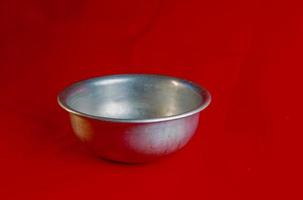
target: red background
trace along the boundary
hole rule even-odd
[[[0,4],[0,87],[1,91],[0,160],[0,199],[171,199],[301,199],[302,181],[302,96],[302,71],[303,19],[302,6],[297,1],[241,0],[194,1],[190,0],[127,0],[98,1],[86,0],[30,0],[26,1],[2,0]],[[118,165],[95,158],[74,138],[69,125],[67,114],[59,108],[56,102],[57,93],[72,82],[91,77],[117,73],[154,73],[170,75],[188,79],[203,85],[212,93],[213,101],[210,107],[202,112],[200,128],[192,141],[180,152],[157,162],[141,165]]]

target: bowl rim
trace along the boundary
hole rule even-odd
[[[113,122],[130,123],[144,123],[159,122],[168,121],[172,120],[179,119],[193,115],[205,109],[210,103],[212,98],[208,90],[201,86],[191,81],[181,78],[166,75],[158,74],[114,74],[112,75],[99,76],[87,79],[81,80],[71,84],[60,91],[57,97],[57,101],[60,106],[65,110],[71,114],[73,114],[84,117],[97,120]],[[176,115],[166,116],[154,118],[136,119],[114,118],[105,117],[93,115],[79,111],[73,108],[66,103],[63,99],[64,94],[71,88],[81,84],[96,80],[108,78],[123,77],[130,77],[133,76],[140,76],[159,77],[167,79],[175,80],[181,82],[186,85],[199,95],[203,98],[202,99],[198,106],[195,108],[182,113]]]

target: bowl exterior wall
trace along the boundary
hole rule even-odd
[[[70,116],[72,127],[75,135],[99,156],[106,159],[123,162],[132,163],[146,162],[174,152],[183,147],[190,139],[194,134],[197,128],[199,120],[199,113],[179,119],[158,122],[148,123],[126,123],[105,121],[88,118],[71,113]]]

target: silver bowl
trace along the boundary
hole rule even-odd
[[[76,83],[64,89],[58,96],[58,102],[61,107],[69,112],[72,128],[77,137],[95,152],[100,157],[116,161],[132,163],[149,161],[174,152],[181,148],[188,142],[195,132],[198,125],[200,111],[209,105],[211,98],[209,92],[201,87],[191,82],[173,77],[158,75],[134,74],[126,74],[124,75],[116,75],[93,78]]]

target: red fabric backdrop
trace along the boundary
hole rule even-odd
[[[300,199],[302,148],[302,76],[303,14],[299,1],[241,0],[196,0],[127,0],[98,1],[88,0],[17,0],[1,0],[0,5],[0,87],[1,91],[0,160],[0,199],[180,199]],[[119,165],[94,158],[74,137],[69,126],[67,114],[59,108],[56,102],[56,96],[59,91],[72,82],[91,77],[118,73],[150,73],[165,74],[189,79],[205,86],[213,94],[213,101],[210,107],[202,113],[201,124],[193,140],[180,152],[157,162],[144,165]]]

